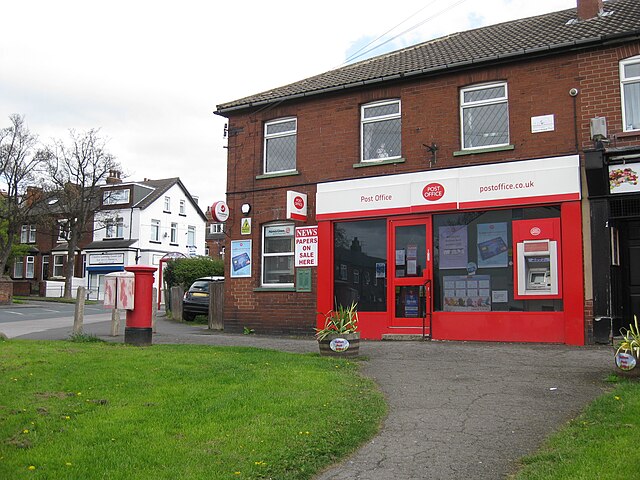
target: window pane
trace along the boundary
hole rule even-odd
[[[288,121],[271,124],[266,124],[266,135],[272,135],[285,132],[295,132],[296,128],[296,120],[292,120]]]
[[[386,219],[378,220],[343,222],[335,224],[334,231],[334,295],[338,305],[349,306],[353,301],[357,302],[359,311],[387,311],[386,292],[387,237],[386,232]]]
[[[294,262],[293,256],[273,256],[271,257],[265,257],[264,261],[263,284],[292,284],[294,280]]]
[[[478,147],[505,144],[509,142],[508,119],[508,107],[506,102],[498,104],[466,108],[463,111],[464,148]]]
[[[397,114],[399,113],[400,104],[397,102],[395,103],[387,104],[376,106],[368,106],[364,107],[364,118],[367,119],[374,117],[378,117],[383,116]]]
[[[464,103],[472,102],[485,101],[487,100],[505,98],[505,88],[502,84],[502,86],[497,86],[484,89],[473,90],[464,92]]]
[[[265,253],[285,253],[293,251],[293,237],[274,237],[272,238],[265,238],[265,242],[264,249]]]
[[[399,157],[401,154],[401,119],[391,119],[382,121],[367,123],[363,125],[363,160],[381,159],[391,157]]]
[[[268,173],[281,171],[294,170],[296,166],[296,135],[291,135],[289,136],[267,139],[266,144],[266,158],[265,171]]]
[[[15,278],[22,278],[24,275],[24,262],[23,258],[22,258],[15,260],[14,275]]]
[[[27,258],[26,271],[26,278],[34,278],[34,257],[32,256],[28,256]]]
[[[640,62],[637,63],[627,64],[624,67],[624,75],[625,79],[633,78],[636,77],[640,77]]]
[[[640,129],[640,82],[636,83],[626,84],[624,86],[625,131]]]

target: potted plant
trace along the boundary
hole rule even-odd
[[[619,343],[615,355],[615,363],[618,369],[628,375],[640,375],[640,368],[636,368],[640,355],[640,330],[638,324],[637,318],[634,314],[634,324],[630,324],[628,329],[621,329],[622,339]]]
[[[325,320],[324,328],[316,329],[316,338],[319,344],[320,354],[327,356],[356,357],[359,353],[359,349],[360,333],[357,331],[358,327],[358,322],[357,303],[353,302],[350,306],[346,307],[340,305],[324,314]]]

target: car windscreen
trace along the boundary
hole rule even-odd
[[[197,281],[192,284],[192,285],[189,290],[192,291],[197,291],[208,292],[209,290],[209,282],[207,281]]]

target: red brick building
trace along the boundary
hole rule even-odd
[[[579,345],[592,340],[594,315],[627,319],[633,310],[629,305],[622,311],[607,298],[613,277],[594,276],[592,272],[612,271],[612,249],[608,210],[612,202],[607,165],[628,161],[640,147],[640,4],[634,0],[578,0],[578,8],[458,33],[337,69],[305,80],[218,106],[217,113],[229,119],[227,199],[231,215],[226,225],[229,280],[225,284],[225,329],[238,332],[246,325],[260,333],[311,334],[318,321],[317,312],[358,301],[362,337],[376,339],[404,335],[423,335],[438,339],[559,342]],[[596,190],[597,218],[605,223],[593,225],[591,189]],[[314,233],[307,248],[295,241],[296,226],[300,236]],[[630,292],[621,292],[619,302],[629,304]],[[624,191],[626,204],[637,193]],[[616,236],[634,229],[621,226]]]

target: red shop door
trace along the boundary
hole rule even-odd
[[[390,296],[389,303],[393,305],[392,326],[406,331],[397,333],[420,333],[429,334],[430,317],[432,309],[431,295],[432,263],[431,253],[432,249],[431,216],[403,220],[391,220],[391,227],[392,233],[390,259],[391,269]]]

